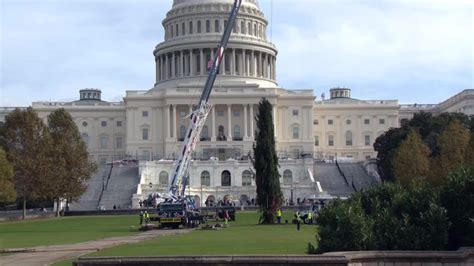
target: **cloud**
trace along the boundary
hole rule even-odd
[[[353,89],[353,96],[365,99],[399,99],[403,102],[439,102],[465,88],[473,88],[474,65],[473,60],[473,9],[471,1],[439,0],[408,0],[386,1],[352,0],[306,0],[280,1],[260,0],[260,5],[271,24],[267,36],[271,36],[279,51],[277,63],[277,78],[281,86],[291,89],[314,89],[316,96],[334,86],[347,86]],[[146,90],[153,86],[155,69],[152,52],[155,45],[163,40],[162,20],[171,6],[172,0],[111,1],[75,0],[20,1],[7,0],[1,2],[1,33],[0,106],[30,105],[32,101],[68,99],[77,97],[79,89],[90,87],[102,89],[104,100],[120,100],[125,94],[125,90]]]

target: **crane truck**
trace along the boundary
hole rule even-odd
[[[158,219],[162,227],[171,227],[176,228],[180,225],[194,225],[198,224],[206,218],[199,212],[193,198],[185,195],[185,191],[189,178],[189,174],[188,170],[191,162],[193,150],[194,151],[202,129],[212,106],[209,102],[209,98],[224,55],[224,53],[235,23],[236,17],[243,0],[235,0],[225,27],[224,32],[214,57],[208,64],[209,68],[209,73],[198,104],[194,106],[193,110],[189,116],[190,121],[181,150],[172,172],[172,180],[169,186],[167,194],[164,201],[158,205]]]

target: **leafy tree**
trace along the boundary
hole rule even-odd
[[[471,132],[470,135],[470,140],[467,148],[466,149],[465,160],[465,164],[469,166],[474,166],[474,132]]]
[[[13,173],[13,168],[8,160],[7,160],[5,151],[0,147],[0,203],[7,203],[14,202],[16,198],[16,192],[14,186],[13,179],[12,181]]]
[[[441,133],[438,139],[439,155],[433,159],[432,172],[430,175],[431,182],[435,184],[440,184],[448,177],[449,173],[464,164],[466,149],[468,146],[470,134],[468,130],[457,120],[452,120],[445,130]]]
[[[415,178],[424,177],[428,174],[429,168],[429,157],[430,151],[428,147],[424,144],[420,136],[416,131],[412,129],[409,133],[407,137],[396,150],[393,160],[394,175],[396,179],[400,182],[404,184],[408,184],[411,180]]]
[[[377,157],[378,169],[382,179],[385,181],[394,181],[394,171],[392,163],[395,151],[406,137],[411,129],[416,129],[421,136],[422,139],[429,148],[431,152],[430,157],[432,158],[438,156],[440,153],[440,148],[438,144],[438,139],[441,133],[453,121],[458,121],[466,128],[470,128],[471,132],[474,132],[474,116],[470,116],[460,113],[444,113],[435,116],[430,113],[421,112],[414,114],[413,118],[408,123],[404,123],[400,128],[392,128],[377,138],[374,144],[374,149],[378,152]]]
[[[52,163],[48,153],[48,150],[51,145],[51,138],[48,129],[33,109],[30,107],[24,111],[17,109],[6,116],[1,138],[9,160],[12,164],[14,169],[14,174],[13,178],[17,195],[23,202],[23,218],[26,218],[26,204],[27,200],[40,198],[45,198],[51,185],[48,177],[51,173]]]
[[[270,103],[267,99],[263,98],[259,103],[257,119],[257,127],[258,131],[256,135],[256,143],[253,148],[255,158],[254,163],[254,167],[256,171],[257,203],[259,204],[261,213],[260,222],[265,224],[274,223],[274,219],[276,214],[277,209],[281,207],[283,198],[280,186],[278,167],[278,158],[275,150],[274,127],[272,117],[272,107]]]
[[[441,190],[441,205],[447,209],[447,214],[450,222],[448,247],[451,249],[457,249],[462,246],[474,246],[474,207],[474,167],[469,167],[465,168],[461,168],[450,175],[447,181]]]
[[[96,165],[88,160],[88,154],[87,149],[80,135],[79,131],[70,114],[62,108],[54,111],[48,116],[48,125],[53,141],[51,148],[51,153],[55,166],[54,175],[51,175],[51,188],[49,197],[55,199],[58,207],[61,199],[67,199],[71,200],[76,199],[85,192],[87,187],[86,182],[90,177],[92,173],[96,170]],[[59,216],[59,208],[57,208],[57,216]]]

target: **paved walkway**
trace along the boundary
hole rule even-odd
[[[73,244],[60,245],[42,246],[28,248],[28,252],[17,253],[6,256],[0,256],[0,265],[48,265],[55,262],[70,259],[103,249],[124,244],[134,243],[162,236],[187,233],[194,229],[177,229],[175,230],[153,230],[137,234],[133,236],[129,236],[108,238]]]

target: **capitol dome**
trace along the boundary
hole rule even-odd
[[[168,11],[166,17],[162,22],[164,29],[164,41],[158,44],[153,51],[156,64],[156,80],[154,89],[176,87],[187,84],[203,84],[208,75],[207,63],[213,59],[228,19],[234,0],[174,0],[172,8]],[[261,87],[276,87],[276,61],[277,49],[267,38],[267,30],[268,22],[263,13],[259,8],[257,0],[243,0],[226,50],[216,82],[225,83],[237,83],[256,84]]]
[[[224,3],[233,4],[234,2],[234,0],[174,0],[173,3],[173,7],[175,7],[179,5],[195,5],[199,4],[216,3]],[[242,3],[242,5],[253,5],[256,7],[258,7],[258,1],[256,0],[243,0]]]

